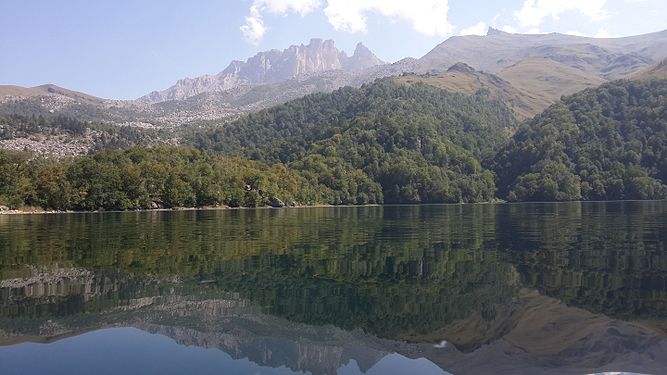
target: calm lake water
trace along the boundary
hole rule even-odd
[[[667,374],[667,202],[594,203],[333,208],[0,216],[0,374],[279,374],[583,374],[610,371]]]

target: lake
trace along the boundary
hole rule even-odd
[[[8,374],[430,374],[583,374],[616,371],[656,374],[667,374],[667,201],[653,202],[403,206],[111,213],[0,216],[0,374]]]

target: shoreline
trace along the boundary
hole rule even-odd
[[[148,209],[126,210],[103,210],[85,211],[67,210],[63,211],[55,210],[41,210],[35,209],[34,211],[26,210],[10,210],[0,211],[0,216],[5,215],[41,215],[64,214],[93,214],[116,213],[130,213],[153,212],[172,212],[195,211],[214,211],[237,210],[249,210],[272,209],[278,210],[287,209],[322,208],[353,207],[373,207],[386,206],[381,204],[358,205],[333,205],[319,204],[317,205],[303,205],[295,206],[273,207],[269,206],[255,207],[231,207],[227,206],[211,207],[188,207],[168,208]]]
[[[333,205],[327,204],[305,205],[277,207],[266,206],[258,207],[231,207],[227,206],[211,207],[187,207],[169,208],[126,210],[114,210],[106,211],[102,210],[88,211],[80,211],[68,210],[64,211],[35,209],[31,211],[29,210],[8,210],[0,211],[0,216],[27,215],[79,214],[129,213],[158,212],[201,211],[249,210],[263,210],[272,209],[276,210],[291,209],[324,208],[350,208],[373,207],[389,207],[412,206],[457,206],[480,205],[514,205],[537,204],[561,204],[584,203],[610,203],[633,202],[667,202],[667,200],[620,200],[598,201],[567,201],[551,202],[547,201],[543,202],[510,202],[498,200],[500,201],[495,201],[471,203],[434,203],[412,204],[407,203],[403,204],[378,204],[356,205]]]

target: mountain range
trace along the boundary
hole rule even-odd
[[[553,33],[532,35],[512,34],[490,28],[486,36],[456,36],[448,39],[420,58],[406,58],[391,64],[385,63],[360,42],[350,57],[330,40],[313,39],[306,45],[295,45],[286,49],[261,52],[243,62],[234,60],[220,73],[178,80],[173,86],[161,91],[154,91],[134,100],[109,100],[51,85],[28,88],[16,86],[0,86],[0,118],[12,115],[53,117],[63,115],[86,121],[139,128],[173,129],[224,124],[245,114],[284,103],[311,93],[332,91],[344,86],[357,87],[383,77],[395,76],[397,81],[407,84],[422,83],[449,91],[470,94],[481,90],[506,103],[520,121],[532,118],[564,96],[617,79],[666,78],[667,31],[629,37],[599,39]]]
[[[234,61],[223,71],[215,75],[206,75],[201,77],[181,79],[174,86],[162,91],[155,91],[138,99],[145,102],[153,103],[171,100],[181,100],[207,92],[221,92],[245,85],[268,84],[286,81],[294,78],[331,71],[344,71],[349,72],[358,71],[385,64],[361,43],[357,45],[353,55],[348,57],[346,53],[337,49],[333,40],[312,39],[308,45],[291,46],[283,51],[275,50],[261,52],[250,58],[246,62]]]
[[[244,62],[235,61],[219,74],[180,80],[173,86],[161,92],[152,92],[138,100],[151,103],[191,98],[210,101],[210,96],[196,98],[198,94],[206,93],[216,95],[224,92],[235,97],[252,95],[247,104],[255,110],[296,98],[290,89],[296,87],[299,94],[321,91],[326,92],[347,85],[356,86],[382,77],[399,75],[407,72],[437,77],[435,85],[450,91],[467,92],[486,87],[493,91],[512,92],[501,97],[511,96],[519,118],[527,118],[537,114],[564,95],[569,95],[588,87],[595,87],[607,81],[630,77],[667,58],[667,35],[667,31],[631,37],[599,39],[553,33],[532,35],[512,34],[490,28],[486,36],[458,36],[450,38],[419,59],[406,58],[393,64],[385,64],[360,43],[351,57],[336,48],[332,40],[313,39],[308,45],[292,46],[283,51],[274,50],[260,53]],[[466,64],[480,73],[472,80],[480,82],[463,90],[455,84],[443,84],[447,76],[452,77],[450,68],[459,63]],[[262,96],[261,92],[270,92],[274,102]],[[489,85],[488,78],[495,83]],[[229,92],[236,88],[237,93]]]

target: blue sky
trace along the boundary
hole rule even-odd
[[[1,0],[0,6],[0,83],[27,86],[49,83],[107,98],[132,99],[154,90],[167,88],[178,79],[220,72],[233,59],[243,60],[262,50],[283,49],[292,44],[306,43],[313,37],[334,39],[338,47],[350,52],[360,40],[385,61],[392,62],[407,56],[419,57],[450,36],[474,33],[485,33],[488,26],[519,33],[558,32],[592,36],[628,36],[667,29],[667,0],[317,0],[191,0],[187,1],[161,0],[118,0],[110,1],[70,0]]]

